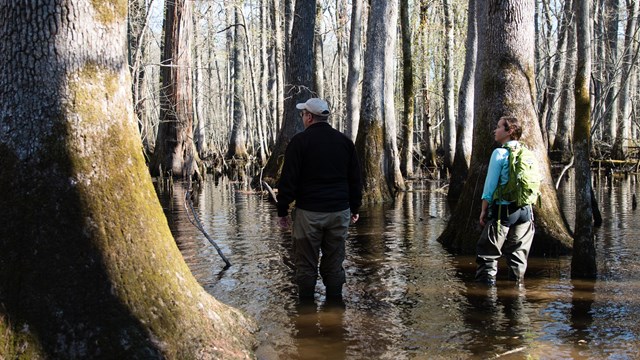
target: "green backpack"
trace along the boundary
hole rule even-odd
[[[540,205],[540,195],[541,177],[537,159],[534,153],[522,144],[512,145],[507,143],[502,146],[509,150],[509,179],[507,183],[499,186],[494,193],[493,200],[502,200],[512,202],[519,207],[531,204],[535,204]]]

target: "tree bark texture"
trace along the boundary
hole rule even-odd
[[[559,105],[555,115],[556,123],[556,131],[553,143],[550,146],[549,153],[552,160],[565,164],[571,162],[572,154],[571,138],[575,113],[575,94],[574,92],[577,56],[576,27],[576,22],[575,15],[569,7],[567,22],[566,51],[561,61],[565,61],[563,77],[560,88],[558,89]]]
[[[357,136],[360,114],[361,99],[359,89],[359,83],[361,78],[362,68],[362,0],[352,0],[351,26],[349,47],[348,74],[346,93],[346,122],[347,122],[345,134],[355,141]]]
[[[4,193],[0,198],[0,304],[0,358],[12,359],[167,358],[179,359],[210,358],[249,358],[251,354],[253,325],[237,311],[218,302],[202,288],[191,274],[175,243],[156,195],[142,155],[142,145],[133,112],[130,77],[126,59],[126,1],[54,1],[0,2],[0,109],[0,185]]]
[[[177,0],[165,2],[164,37],[161,76],[162,82],[160,120],[151,170],[152,174],[157,174],[160,169],[164,172],[169,172],[175,177],[189,178],[195,175],[200,176],[200,172],[198,168],[199,159],[193,140],[193,101],[192,90],[190,38],[192,30],[192,2],[185,0]]]
[[[247,137],[247,117],[245,111],[245,75],[246,71],[245,62],[246,55],[245,26],[242,16],[240,16],[241,9],[237,5],[234,9],[234,16],[235,20],[232,58],[233,70],[233,122],[229,139],[230,140],[227,152],[225,157],[228,159],[235,158],[243,162],[248,159],[247,146],[246,147]]]
[[[534,14],[534,0],[518,1],[514,0],[506,1],[492,0],[478,7],[478,67],[476,75],[473,149],[469,175],[461,196],[439,241],[449,248],[466,253],[475,253],[475,243],[480,233],[479,218],[483,186],[491,153],[496,146],[492,132],[499,118],[506,115],[515,116],[521,121],[523,129],[522,141],[537,155],[543,178],[542,193],[542,206],[535,209],[536,225],[536,237],[532,251],[536,253],[555,254],[566,252],[572,246],[566,224],[562,219],[557,196],[551,178],[550,167],[535,113],[533,48],[534,42],[533,18]]]
[[[627,155],[631,131],[632,113],[632,93],[631,95],[632,84],[635,80],[633,68],[635,63],[638,35],[637,20],[639,0],[633,0],[627,2],[627,21],[625,33],[624,52],[622,58],[622,82],[620,85],[621,90],[619,98],[620,112],[621,117],[619,123],[613,147],[612,156],[615,159],[624,160]]]
[[[560,28],[558,34],[557,47],[554,59],[554,65],[552,75],[551,84],[548,88],[548,100],[547,104],[548,108],[547,114],[546,129],[548,139],[547,147],[551,148],[554,144],[557,131],[558,121],[558,117],[561,115],[559,110],[560,100],[562,96],[562,88],[565,77],[566,68],[565,53],[567,52],[569,37],[569,28],[573,20],[573,14],[571,10],[571,2],[574,0],[565,0],[565,4],[561,16]]]
[[[473,136],[473,118],[474,84],[476,67],[477,49],[476,0],[470,0],[468,4],[466,51],[464,71],[459,91],[458,102],[458,111],[456,125],[456,152],[449,183],[448,198],[451,200],[457,200],[461,193],[468,174],[471,156]]]
[[[593,216],[591,198],[592,191],[591,184],[590,148],[591,114],[590,88],[591,66],[591,46],[589,26],[590,19],[589,11],[591,0],[575,1],[577,29],[577,68],[575,82],[576,116],[574,128],[575,174],[575,206],[576,212],[573,253],[571,265],[571,272],[572,278],[595,278],[597,274],[596,253],[593,231]]]
[[[397,179],[396,168],[393,157],[398,158],[397,147],[394,151],[391,137],[395,137],[396,133],[389,133],[391,127],[388,121],[396,121],[387,117],[393,110],[393,87],[388,81],[393,82],[393,76],[388,73],[393,73],[393,60],[389,53],[394,50],[396,32],[397,10],[397,1],[373,0],[370,9],[367,32],[367,47],[365,51],[364,62],[369,65],[365,68],[363,77],[362,100],[361,114],[356,146],[361,163],[364,189],[363,202],[381,202],[391,200],[392,196],[397,190]],[[399,165],[397,169],[399,174]]]
[[[452,170],[456,149],[456,134],[455,111],[454,81],[453,66],[453,57],[454,37],[453,10],[451,4],[451,0],[443,0],[445,28],[444,69],[443,67],[444,122],[443,141],[442,141],[444,153],[444,164],[447,169]]]
[[[605,120],[604,124],[605,130],[602,137],[604,141],[612,145],[615,140],[617,132],[618,114],[618,93],[620,78],[620,74],[617,68],[618,60],[619,12],[621,0],[606,0],[604,19],[606,23],[606,27],[608,42],[608,55],[606,64],[607,66],[608,82],[610,86],[606,96],[606,101]]]
[[[413,165],[414,121],[415,108],[414,105],[415,94],[413,64],[412,43],[411,24],[409,14],[409,0],[400,0],[400,15],[402,43],[403,92],[403,102],[402,125],[401,170],[402,174],[408,178],[413,177]]]
[[[293,28],[291,36],[290,52],[286,69],[285,99],[284,104],[283,124],[279,132],[276,143],[263,172],[263,180],[273,185],[279,177],[286,147],[293,136],[304,129],[296,104],[303,102],[314,96],[313,81],[314,58],[313,54],[314,44],[316,0],[295,2],[295,13],[293,17]],[[254,181],[254,186],[259,185]]]

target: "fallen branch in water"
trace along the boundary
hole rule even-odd
[[[203,233],[207,239],[214,247],[219,255],[225,263],[226,265],[224,269],[230,268],[231,264],[227,258],[224,255],[219,247],[215,242],[208,234],[204,229],[193,207],[191,199],[191,190],[187,190],[185,197],[185,208],[187,211],[187,217],[191,223]],[[193,221],[189,214],[190,212],[193,216]]]
[[[492,359],[496,359],[501,357],[504,356],[508,355],[522,351],[526,349],[526,347],[522,347],[514,349],[513,349],[501,354],[495,355],[497,356],[492,357]]]
[[[267,191],[270,195],[274,202],[277,203],[277,199],[276,195],[274,191],[269,184],[264,181],[261,181],[262,185],[267,189]]]

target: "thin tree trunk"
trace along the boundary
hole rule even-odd
[[[360,117],[360,101],[359,84],[361,76],[362,62],[362,5],[362,0],[352,0],[351,27],[349,49],[349,65],[346,95],[346,120],[347,124],[345,134],[355,141],[357,136]]]
[[[566,164],[570,162],[572,157],[571,131],[573,127],[574,116],[575,112],[575,97],[574,88],[575,84],[576,62],[577,53],[576,46],[576,27],[575,16],[572,14],[567,23],[566,54],[563,60],[565,61],[564,72],[564,77],[559,96],[560,100],[556,117],[557,130],[554,141],[549,151],[551,160]]]
[[[558,37],[558,44],[556,50],[552,84],[549,88],[549,99],[547,103],[548,109],[547,129],[548,141],[547,147],[552,148],[556,138],[558,123],[558,118],[561,114],[559,110],[560,104],[560,99],[562,98],[563,82],[565,80],[566,64],[565,55],[567,52],[569,37],[569,29],[573,20],[571,4],[573,0],[564,0],[564,4]]]
[[[589,14],[590,0],[576,1],[575,7],[577,23],[577,43],[578,49],[577,54],[578,62],[575,83],[576,115],[574,130],[575,167],[576,171],[575,182],[575,207],[576,211],[573,253],[571,264],[571,272],[572,278],[595,278],[597,274],[596,255],[593,232],[591,195],[590,142],[591,122],[590,118],[591,108],[590,102],[591,46],[589,26]]]
[[[276,84],[274,98],[275,96],[275,105],[273,115],[275,131],[272,132],[273,136],[269,144],[275,143],[277,131],[283,125],[284,111],[284,106],[285,86],[284,82],[286,62],[285,41],[285,31],[283,31],[284,25],[281,15],[282,4],[280,0],[273,0],[273,14],[274,42],[274,58],[275,84]]]
[[[453,13],[451,4],[451,0],[443,0],[445,28],[445,39],[443,79],[444,109],[444,132],[443,136],[444,162],[445,167],[450,170],[452,169],[456,150],[456,133],[455,110],[454,81],[453,67],[454,27]]]
[[[322,36],[324,32],[324,27],[322,13],[322,7],[320,3],[317,3],[316,10],[316,16],[314,36],[314,49],[313,53],[314,57],[313,86],[315,92],[314,97],[325,98],[324,79],[323,41]]]
[[[10,1],[0,4],[0,108],[0,184],[4,192],[0,199],[0,305],[1,358],[56,359],[101,358],[140,359],[249,358],[255,341],[249,331],[253,326],[237,311],[217,301],[202,288],[190,272],[173,239],[146,168],[132,105],[131,85],[126,58],[126,2],[73,0],[55,2],[32,1],[27,4]]]
[[[240,160],[240,169],[248,157],[246,145],[247,123],[246,115],[244,110],[245,100],[245,59],[247,55],[246,50],[245,24],[240,14],[240,5],[234,8],[234,18],[235,20],[232,59],[233,75],[233,122],[229,139],[229,144],[225,158],[228,159],[235,158]]]
[[[618,99],[617,95],[619,87],[620,75],[618,68],[618,37],[620,0],[607,0],[605,19],[607,32],[608,44],[609,54],[608,52],[607,71],[608,82],[610,85],[608,93],[607,91],[605,106],[605,121],[604,125],[605,129],[603,136],[603,141],[608,144],[612,145],[616,137],[618,118]]]
[[[624,51],[622,59],[622,71],[624,79],[621,85],[621,92],[619,97],[620,113],[621,117],[613,147],[612,156],[615,159],[625,159],[628,151],[628,142],[630,138],[631,120],[631,110],[632,106],[631,95],[632,85],[634,81],[633,78],[634,55],[636,52],[638,36],[637,20],[639,0],[629,0],[627,3],[627,23],[625,33]]]
[[[476,67],[477,51],[476,14],[476,0],[470,0],[468,4],[468,16],[465,66],[459,92],[458,103],[456,152],[449,185],[448,198],[452,200],[458,198],[461,193],[468,174],[471,156],[473,136],[473,127],[474,121],[473,117],[474,85]]]
[[[413,177],[413,160],[414,116],[414,105],[415,93],[413,67],[413,58],[411,40],[412,42],[411,24],[409,16],[409,4],[408,0],[400,0],[400,17],[402,37],[403,69],[403,101],[402,136],[401,171],[404,176],[408,178]]]

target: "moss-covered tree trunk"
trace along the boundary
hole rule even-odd
[[[191,274],[174,241],[152,185],[142,154],[142,146],[133,112],[129,72],[126,59],[126,1],[50,1],[0,2],[0,137],[0,219],[0,358],[51,359],[150,359],[241,358],[250,357],[253,324],[237,311],[220,303],[203,290]]]
[[[192,2],[185,0],[165,1],[164,36],[162,58],[161,79],[162,83],[160,99],[161,103],[160,116],[153,160],[151,164],[151,173],[155,175],[161,168],[163,172],[170,172],[173,176],[187,178],[200,176],[199,165],[200,161],[193,140],[193,105],[191,69],[192,61],[190,43],[193,25],[192,16]]]
[[[313,96],[313,82],[314,62],[313,51],[315,22],[316,0],[295,1],[295,13],[293,17],[293,28],[291,35],[290,51],[286,69],[286,83],[284,87],[284,113],[282,114],[284,121],[276,139],[276,143],[268,160],[263,172],[263,180],[274,185],[279,177],[286,147],[293,136],[304,129],[299,113],[294,105],[304,102]],[[255,176],[253,186],[260,186]]]
[[[509,115],[519,118],[523,126],[522,141],[534,151],[539,159],[543,177],[542,196],[542,206],[535,209],[536,237],[533,246],[534,253],[565,253],[571,246],[571,239],[560,212],[556,191],[552,184],[549,163],[534,109],[534,20],[534,0],[518,1],[514,0],[504,1],[492,0],[478,7],[478,68],[476,75],[473,147],[469,174],[461,196],[445,230],[438,240],[448,247],[466,253],[475,253],[475,245],[480,233],[479,218],[482,190],[491,153],[496,146],[492,132],[500,116]]]
[[[405,188],[400,171],[399,156],[395,141],[396,133],[393,100],[393,56],[389,56],[395,50],[396,24],[398,12],[397,0],[390,1],[382,0],[373,0],[371,4],[367,33],[367,46],[363,62],[368,65],[365,69],[363,77],[361,117],[356,142],[356,148],[361,162],[363,181],[363,202],[381,202],[391,200],[394,193]]]
[[[571,268],[572,278],[595,278],[597,274],[596,255],[593,232],[591,193],[590,144],[591,117],[590,94],[591,59],[591,43],[589,33],[589,1],[577,1],[574,5],[576,13],[577,25],[577,69],[575,83],[576,115],[574,129],[574,142],[576,176],[575,177],[575,206],[576,211],[574,241],[574,247]]]

